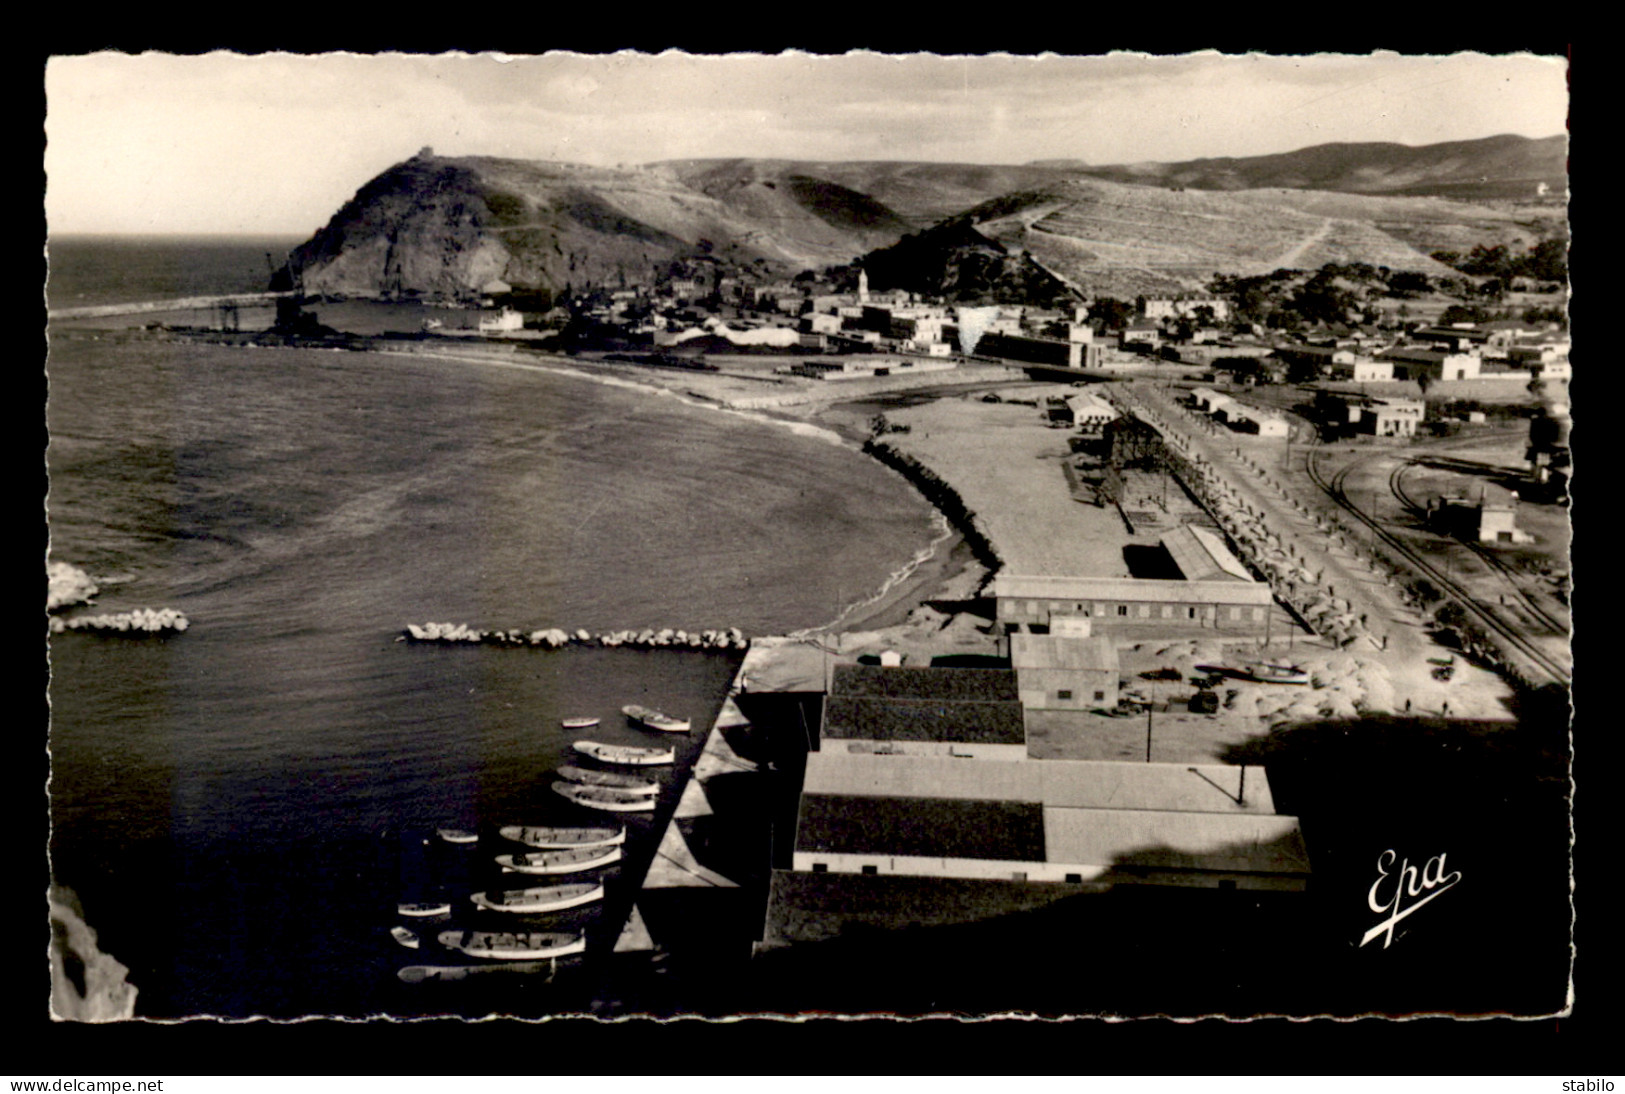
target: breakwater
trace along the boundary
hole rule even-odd
[[[54,617],[50,621],[50,629],[53,634],[82,630],[102,633],[157,634],[184,632],[191,623],[184,614],[174,609],[138,609],[126,612],[67,618]]]
[[[223,295],[189,297],[176,299],[51,309],[48,313],[49,320],[97,318],[171,311],[185,311],[211,308],[222,305],[265,305],[294,294],[285,292],[255,292]]]
[[[429,623],[421,625],[408,624],[398,641],[449,644],[474,644],[513,647],[560,648],[566,646],[643,649],[670,648],[740,650],[749,649],[750,640],[737,628],[696,630],[665,629],[621,630],[595,634],[583,628],[571,631],[555,628],[532,630],[480,630],[463,624]]]
[[[918,460],[885,442],[870,438],[863,443],[863,451],[904,476],[945,518],[964,539],[978,562],[986,568],[990,577],[1004,566],[993,545],[976,523],[975,515],[952,486]]]

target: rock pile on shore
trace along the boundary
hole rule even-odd
[[[464,624],[429,623],[421,625],[408,624],[402,639],[420,642],[456,643],[556,648],[568,645],[635,648],[748,649],[750,641],[739,629],[688,631],[677,629],[620,630],[595,635],[585,629],[570,631],[555,628],[530,631],[513,630],[477,630]]]
[[[98,588],[86,572],[66,562],[54,560],[48,562],[48,588],[47,611],[53,611],[61,608],[88,603],[97,594]]]
[[[70,630],[85,630],[107,633],[157,634],[186,631],[190,622],[184,614],[174,609],[160,609],[138,609],[127,612],[68,618],[52,618],[50,622],[51,632],[57,634]]]

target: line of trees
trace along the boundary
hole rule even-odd
[[[1564,282],[1568,277],[1566,240],[1559,238],[1540,241],[1523,254],[1514,254],[1504,245],[1487,246],[1477,245],[1464,255],[1458,252],[1444,250],[1433,252],[1430,257],[1446,265],[1472,276],[1491,277],[1507,281],[1517,276],[1547,282]]]

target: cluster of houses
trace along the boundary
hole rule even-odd
[[[602,292],[576,303],[576,314],[666,349],[708,335],[735,345],[771,347],[816,356],[882,354],[917,364],[933,360],[945,368],[965,359],[994,359],[1053,369],[1094,370],[1125,353],[1208,367],[1214,381],[1277,382],[1311,380],[1360,384],[1488,379],[1524,382],[1568,379],[1570,375],[1568,338],[1555,328],[1512,321],[1420,326],[1404,334],[1370,325],[1325,324],[1296,337],[1234,331],[1232,305],[1223,297],[1194,293],[1139,298],[1135,319],[1114,333],[1104,333],[1087,319],[1088,300],[1069,311],[1013,305],[967,307],[933,301],[903,290],[871,290],[863,272],[856,291],[841,291],[822,275],[754,284],[716,262],[700,257],[656,284]],[[898,366],[860,362],[849,367],[809,366],[800,373],[832,380]],[[506,331],[513,317],[492,317],[490,330]]]
[[[1358,384],[1415,381],[1425,373],[1432,381],[1499,379],[1524,382],[1569,379],[1569,337],[1553,328],[1514,321],[1423,325],[1401,335],[1371,326],[1328,325],[1294,340],[1267,339],[1261,330],[1248,335],[1229,335],[1220,327],[1230,319],[1230,304],[1220,297],[1192,295],[1140,299],[1137,318],[1119,333],[1120,347],[1127,352],[1152,353],[1183,363],[1215,366],[1215,379],[1223,380],[1225,359],[1254,359],[1258,364],[1245,370],[1249,378],[1282,383],[1292,376]]]
[[[1289,423],[1282,416],[1244,404],[1229,396],[1206,387],[1198,387],[1191,392],[1192,406],[1208,414],[1214,420],[1235,431],[1270,438],[1287,437],[1290,432]]]
[[[906,290],[870,291],[866,273],[861,273],[856,294],[805,294],[796,320],[799,348],[824,353],[875,353],[947,363],[968,358],[993,358],[1073,369],[1098,368],[1102,349],[1080,308],[1072,313],[1017,305],[968,307],[929,302]],[[814,365],[801,372],[833,378],[864,369],[862,364],[842,369]]]
[[[575,314],[634,340],[646,339],[657,348],[672,348],[697,338],[716,337],[738,346],[766,346],[809,354],[811,361],[790,371],[822,379],[839,379],[932,362],[947,368],[971,356],[1074,369],[1098,368],[1106,345],[1087,322],[1082,306],[1071,312],[1018,305],[966,307],[933,302],[905,290],[871,290],[863,272],[856,292],[838,292],[830,281],[809,276],[754,285],[717,268],[702,268],[646,286],[599,292],[575,302]],[[849,365],[815,361],[818,355],[889,355],[891,364],[862,361]]]

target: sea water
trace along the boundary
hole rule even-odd
[[[50,853],[53,879],[77,892],[103,949],[130,968],[142,1016],[413,1013],[430,996],[395,979],[401,964],[437,962],[390,940],[396,902],[445,897],[463,906],[473,888],[554,883],[496,875],[489,844],[457,848],[434,838],[439,825],[493,830],[498,824],[629,824],[629,863],[603,875],[624,900],[657,835],[647,818],[585,812],[550,791],[550,772],[572,754],[562,717],[601,716],[600,739],[651,744],[618,710],[635,701],[693,719],[695,733],[678,739],[680,766],[694,758],[737,666],[738,655],[667,650],[438,647],[397,641],[406,622],[462,622],[478,628],[727,628],[761,636],[819,625],[874,591],[937,535],[928,506],[896,475],[827,439],[637,390],[554,373],[388,354],[54,338],[49,350],[50,555],[88,570],[102,588],[96,611],[173,607],[192,618],[189,631],[161,639],[69,633],[50,638]],[[151,297],[257,287],[248,272],[265,260],[258,240],[245,242],[214,282],[152,285]],[[151,241],[97,253],[103,278],[123,262],[170,272],[186,264]],[[607,949],[619,920],[586,910],[554,929],[587,929],[594,949]],[[61,249],[53,252],[53,287],[76,282]],[[105,302],[105,289],[86,289],[76,302]],[[680,789],[667,773],[664,804]]]

